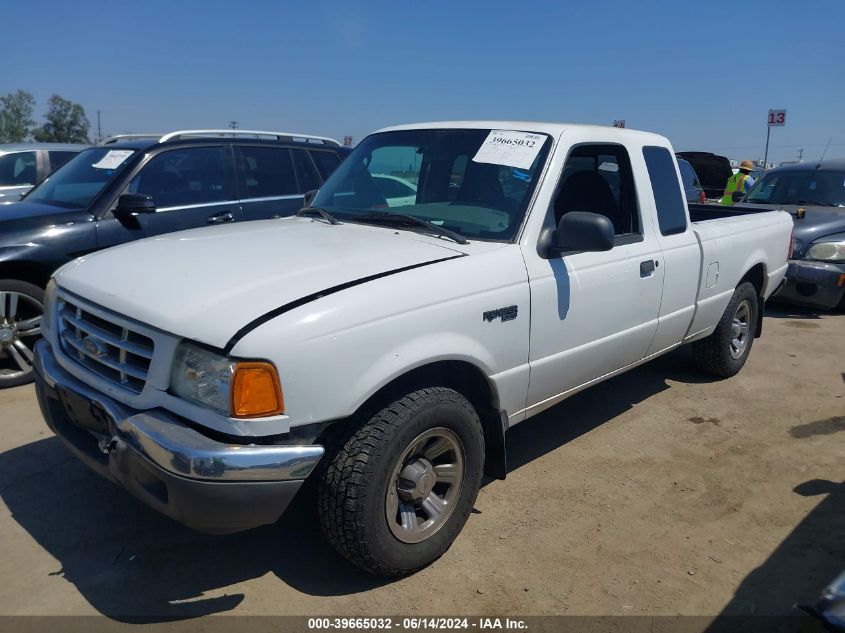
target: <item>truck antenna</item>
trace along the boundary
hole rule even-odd
[[[820,158],[816,166],[816,170],[821,168],[821,164],[831,143],[831,139],[829,136],[829,138],[826,145],[821,157]]]

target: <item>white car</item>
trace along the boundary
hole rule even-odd
[[[396,207],[412,205],[416,204],[416,197],[417,189],[415,184],[403,178],[391,175],[381,174],[372,174],[371,176],[376,186],[385,198],[386,202],[389,207]]]
[[[42,341],[36,347],[37,394],[46,422],[79,458],[165,515],[205,532],[233,532],[276,521],[308,477],[316,479],[316,500],[326,536],[345,557],[370,572],[388,576],[410,573],[432,562],[447,550],[470,515],[483,475],[506,476],[506,431],[583,389],[689,342],[704,371],[726,378],[741,370],[762,327],[762,305],[783,280],[791,237],[792,217],[782,212],[724,214],[717,208],[688,211],[672,146],[663,136],[623,129],[550,123],[461,121],[392,127],[364,138],[298,217],[226,225],[165,235],[84,256],[58,270],[47,289]],[[411,171],[418,180],[418,202],[390,210],[373,176]]]
[[[20,144],[0,144],[0,204],[9,204],[17,201],[49,174],[88,146],[80,144],[40,143],[22,143]]]

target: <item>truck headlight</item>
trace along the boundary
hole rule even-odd
[[[812,245],[808,250],[805,256],[806,259],[810,259],[826,261],[845,261],[845,242],[840,241],[838,242],[819,242]]]
[[[192,343],[182,343],[177,348],[171,372],[170,390],[176,395],[201,406],[210,408],[228,416],[244,418],[259,417],[282,414],[284,410],[284,403],[277,371],[271,363],[251,361],[236,361]]]

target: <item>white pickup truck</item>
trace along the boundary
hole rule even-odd
[[[726,215],[697,206],[691,221],[672,147],[661,135],[612,128],[546,123],[465,121],[390,127],[364,139],[296,217],[207,228],[152,238],[83,257],[59,269],[47,289],[42,339],[35,349],[38,400],[47,423],[84,462],[166,515],[204,532],[233,532],[276,521],[306,480],[310,479],[327,539],[354,564],[381,576],[409,573],[431,563],[448,549],[470,514],[484,473],[503,478],[506,471],[506,430],[579,391],[689,342],[703,369],[726,378],[741,370],[761,329],[763,304],[785,276],[793,219],[783,212]],[[393,197],[372,176],[388,174],[416,186],[415,196]]]

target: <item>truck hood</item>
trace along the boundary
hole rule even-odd
[[[348,223],[333,226],[322,221],[296,217],[185,231],[143,240],[84,256],[62,267],[56,275],[58,286],[98,305],[164,331],[221,348],[243,327],[295,302],[384,275],[462,255],[460,251],[433,242],[440,241],[413,233]]]

